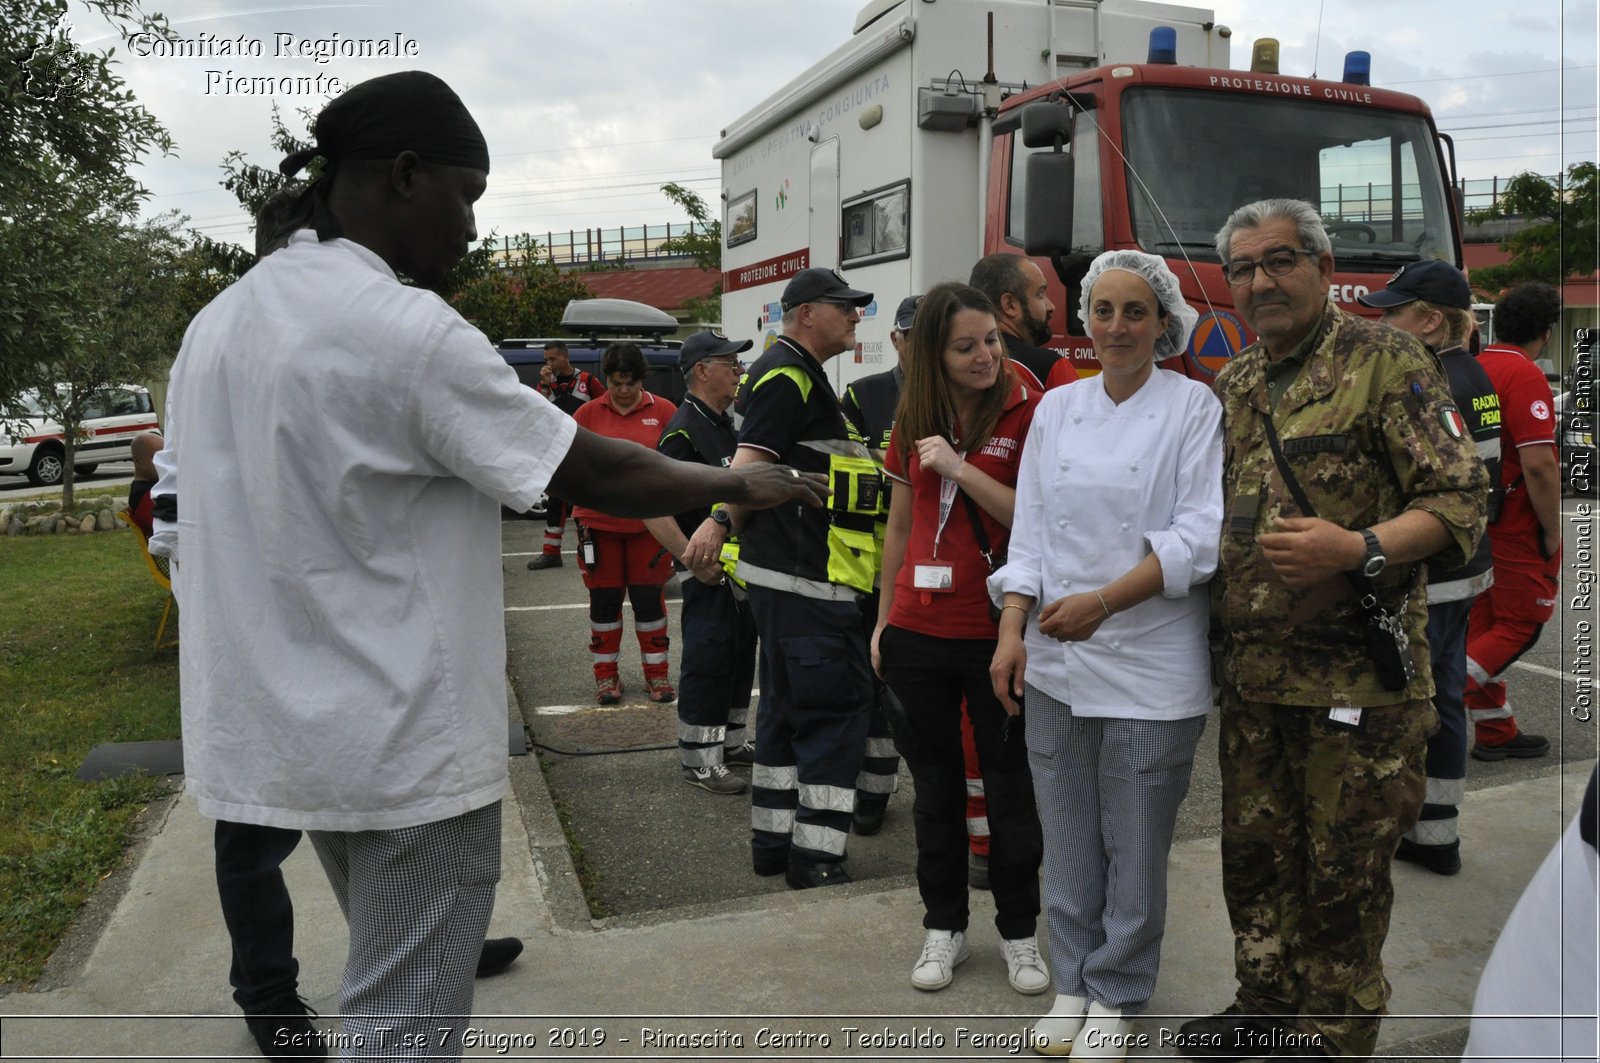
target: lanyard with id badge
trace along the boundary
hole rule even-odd
[[[931,559],[913,562],[913,587],[918,591],[921,604],[926,605],[932,604],[934,594],[954,594],[954,564],[939,560],[939,546],[943,530],[953,510],[958,489],[955,480],[941,476],[940,483],[939,515],[936,527]]]

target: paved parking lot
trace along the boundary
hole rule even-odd
[[[628,693],[620,707],[595,707],[587,646],[586,596],[570,551],[561,570],[529,572],[525,564],[541,546],[543,522],[510,519],[502,525],[510,675],[546,774],[581,861],[593,914],[628,921],[658,921],[678,909],[785,891],[783,879],[756,877],[748,866],[748,796],[715,796],[680,782],[675,752],[675,707],[651,705],[644,697],[630,621],[624,635],[621,673]],[[1544,759],[1470,764],[1468,790],[1558,773],[1563,764],[1591,764],[1596,756],[1595,723],[1577,720],[1570,712],[1582,696],[1595,700],[1593,658],[1578,656],[1593,651],[1594,605],[1582,601],[1576,569],[1583,544],[1583,521],[1589,520],[1587,572],[1593,573],[1593,517],[1585,517],[1581,499],[1566,499],[1568,584],[1559,618],[1548,625],[1538,645],[1515,667],[1511,693],[1522,728],[1549,736],[1556,748]],[[854,877],[891,890],[914,882],[914,844],[910,823],[910,780],[905,770],[881,835],[851,839],[848,865]],[[1190,792],[1180,812],[1178,840],[1212,837],[1219,832],[1220,792],[1214,726],[1202,740]],[[1470,817],[1461,824],[1464,860],[1493,859],[1474,847]],[[678,601],[668,599],[674,662],[679,652]],[[1587,668],[1587,680],[1574,682],[1574,668]],[[575,544],[569,527],[566,546]]]

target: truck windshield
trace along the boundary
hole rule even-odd
[[[1214,235],[1234,208],[1259,199],[1285,196],[1316,204],[1324,220],[1340,270],[1388,272],[1420,257],[1454,261],[1446,194],[1429,125],[1421,116],[1346,104],[1310,102],[1301,98],[1135,87],[1124,96],[1122,114],[1131,219],[1137,241],[1149,253],[1215,260]]]

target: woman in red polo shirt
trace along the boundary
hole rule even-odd
[[[638,519],[616,517],[578,505],[572,512],[579,527],[579,566],[590,597],[591,649],[599,705],[619,703],[623,692],[617,667],[622,636],[622,601],[625,588],[633,611],[649,700],[662,703],[674,701],[675,691],[669,679],[669,639],[662,587],[673,571],[672,560]],[[600,367],[607,391],[598,399],[584,404],[572,415],[578,424],[597,434],[632,441],[653,450],[676,409],[674,404],[643,389],[648,366],[640,347],[631,343],[612,343],[603,354]]]
[[[1022,724],[1008,716],[992,689],[988,671],[998,638],[985,581],[1004,559],[1012,517],[1019,457],[1039,396],[1021,383],[1005,358],[993,306],[980,290],[945,282],[922,296],[911,330],[911,350],[884,471],[895,481],[886,535],[878,622],[873,641],[873,663],[906,711],[893,725],[896,743],[915,780],[914,819],[919,887],[925,910],[926,941],[911,974],[914,987],[931,992],[951,983],[954,968],[968,957],[966,793],[960,722],[963,696],[970,715],[987,797],[990,834],[989,877],[1010,985],[1021,994],[1043,993],[1051,983],[1035,942],[1042,844]]]

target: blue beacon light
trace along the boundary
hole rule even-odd
[[[1351,51],[1345,56],[1344,72],[1342,80],[1346,83],[1366,86],[1370,86],[1371,57],[1369,52],[1363,51]]]
[[[1153,64],[1176,65],[1177,61],[1176,52],[1177,36],[1175,28],[1166,26],[1157,26],[1150,31],[1147,63]]]

